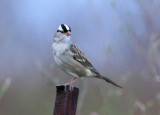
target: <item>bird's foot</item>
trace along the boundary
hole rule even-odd
[[[69,91],[73,91],[74,87],[71,83],[72,82],[67,82],[69,83],[64,84],[65,90],[64,88],[65,92],[67,91],[67,87],[69,87]]]

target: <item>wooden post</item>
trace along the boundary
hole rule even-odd
[[[61,86],[56,86],[57,90],[56,99],[55,104],[54,111],[53,115],[76,115],[76,110],[78,98],[79,90],[78,88],[74,87],[72,91],[70,91],[69,86],[69,85],[66,86],[66,90],[64,85],[59,85]]]

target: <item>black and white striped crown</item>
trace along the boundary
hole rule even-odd
[[[67,25],[65,24],[61,24],[58,28],[57,32],[65,33],[69,31],[71,32],[71,28]]]

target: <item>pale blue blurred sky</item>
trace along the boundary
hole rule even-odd
[[[117,1],[113,0],[102,1],[80,0],[82,1],[64,0],[25,0],[22,1],[18,0],[9,0],[5,1],[1,1],[0,8],[1,15],[0,16],[0,25],[1,23],[0,32],[1,47],[0,51],[4,58],[1,59],[1,65],[7,66],[2,68],[5,70],[9,67],[10,68],[20,68],[25,66],[29,67],[28,63],[32,60],[32,61],[39,60],[44,63],[48,62],[52,63],[53,57],[51,45],[53,41],[53,37],[60,23],[65,23],[71,26],[72,32],[72,39],[88,56],[93,62],[96,67],[108,67],[111,65],[106,65],[106,63],[114,65],[115,69],[126,69],[129,65],[134,66],[138,66],[129,62],[141,61],[136,55],[133,47],[135,47],[134,38],[129,32],[133,31],[139,36],[147,36],[147,33],[144,21],[143,20],[143,13],[140,8],[136,1],[127,1],[121,0]],[[142,43],[145,42],[145,38],[140,38]]]

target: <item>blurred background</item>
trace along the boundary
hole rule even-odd
[[[77,115],[160,115],[160,11],[160,0],[131,0],[127,1],[121,0],[106,0],[101,1],[83,0],[78,1],[72,0],[9,0],[1,0],[0,3],[0,115],[52,115],[54,106],[56,91],[55,85],[68,82],[72,77],[68,76],[56,66],[53,59],[52,46],[54,35],[59,25],[63,23],[70,25],[72,30],[72,40],[90,59],[97,70],[105,76],[110,78],[125,88],[122,90],[99,79],[79,79],[74,85],[80,88],[80,92],[77,109]]]

